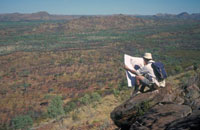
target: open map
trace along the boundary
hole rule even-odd
[[[128,66],[130,69],[134,69],[137,70],[143,66],[144,66],[143,59],[144,58],[138,57],[133,57],[126,54],[124,56],[124,64]],[[130,73],[132,72],[126,71],[126,75],[128,84],[128,87],[132,87],[135,86],[135,74]]]

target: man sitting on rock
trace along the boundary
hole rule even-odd
[[[129,71],[134,74],[136,75],[136,80],[135,89],[133,93],[132,92],[132,96],[137,94],[141,92],[145,92],[144,91],[145,86],[147,86],[151,89],[149,90],[155,90],[157,85],[158,86],[159,86],[159,82],[157,80],[152,67],[151,65],[154,61],[153,62],[151,53],[145,53],[143,57],[144,61],[144,66],[137,70],[132,69],[128,68],[129,67],[125,65],[124,69],[125,68],[128,72]],[[140,92],[139,89],[140,85],[141,87]]]

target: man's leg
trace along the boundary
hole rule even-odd
[[[147,85],[142,84],[142,85],[140,90],[143,94],[146,86]]]
[[[139,88],[141,84],[141,82],[144,78],[144,76],[136,76],[136,83],[135,88],[132,94],[132,96],[138,93],[138,92],[140,88]]]
[[[138,82],[136,82],[141,84],[140,92],[141,91],[142,92],[144,92],[145,87],[149,87],[150,91],[157,89],[154,85],[156,85],[151,82],[153,81],[151,81],[145,77],[143,76],[138,76],[137,79]]]

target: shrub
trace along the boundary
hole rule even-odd
[[[128,80],[124,79],[122,80],[121,80],[118,86],[119,91],[126,90],[128,89],[127,85],[128,87],[127,81]]]
[[[90,103],[90,96],[87,94],[85,94],[81,99],[80,97],[79,102],[82,104],[86,105]]]
[[[76,108],[76,104],[74,102],[70,102],[65,105],[64,110],[66,114],[72,111]]]
[[[53,88],[49,88],[48,91],[48,93],[53,92],[55,90]]]
[[[143,101],[142,103],[137,105],[136,107],[137,111],[137,116],[141,116],[145,114],[145,112],[146,112],[149,110],[150,106],[150,101]]]
[[[55,97],[51,100],[51,101],[50,105],[49,105],[47,110],[49,117],[54,118],[58,116],[59,115],[63,115],[64,114],[64,110],[62,105],[63,103],[61,99],[61,97],[57,96]]]
[[[25,89],[32,86],[30,85],[32,84],[25,83],[21,85],[25,88]]]
[[[72,115],[72,120],[76,121],[80,119],[80,117],[78,115],[78,111],[75,111]]]
[[[113,89],[113,93],[116,98],[120,93],[120,91],[116,89]]]
[[[10,130],[11,128],[8,123],[0,123],[0,130]]]
[[[24,70],[20,72],[19,75],[19,76],[24,77],[29,77],[27,76],[31,73],[30,72],[29,70]]]
[[[193,64],[195,72],[198,68],[198,65],[196,62],[194,63]]]
[[[91,101],[93,102],[95,102],[98,101],[96,102],[100,101],[101,97],[99,93],[95,92],[91,94]]]
[[[175,65],[175,69],[176,73],[178,73],[182,72],[183,68],[181,66],[177,65],[176,67]]]
[[[31,117],[28,115],[18,115],[20,116],[16,116],[13,120],[12,118],[11,122],[14,129],[27,129],[33,125],[33,121]]]

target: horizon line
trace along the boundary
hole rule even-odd
[[[28,12],[27,13],[21,12],[15,12],[1,13],[0,11],[0,15],[5,14],[32,14],[44,12],[49,14],[50,15],[70,15],[68,16],[75,15],[79,16],[88,15],[86,16],[90,15],[88,16],[97,15],[136,15],[134,16],[142,15],[146,16],[157,15],[161,14],[164,15],[177,15],[183,13],[188,13],[189,15],[194,14],[200,14],[200,13],[194,12],[196,13],[189,13],[186,11],[185,11],[178,13],[163,13],[149,14],[134,14],[120,13],[106,14],[64,14],[60,13],[62,14],[56,13],[58,14],[50,13],[47,11],[38,11],[36,12],[30,12],[32,13]]]

